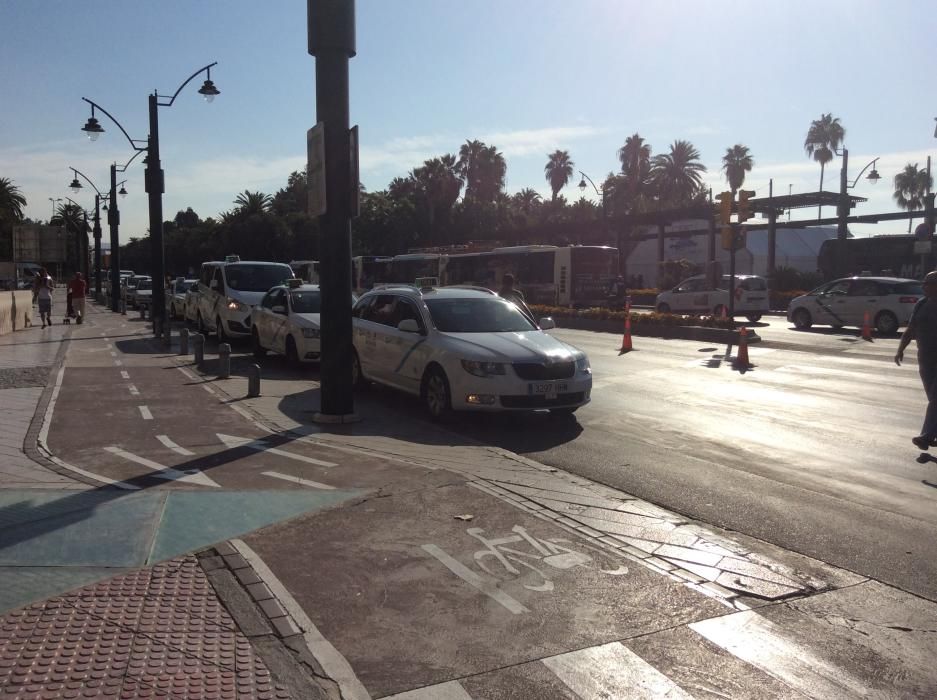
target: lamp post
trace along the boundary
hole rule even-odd
[[[843,148],[841,152],[837,150],[835,154],[843,156],[840,177],[840,187],[838,211],[837,240],[838,253],[837,258],[837,276],[841,276],[846,273],[843,263],[844,242],[847,237],[847,220],[851,206],[847,190],[855,187],[866,170],[871,166],[872,168],[866,179],[875,184],[881,178],[875,167],[878,158],[874,159],[863,167],[855,179],[850,183],[848,179],[848,160],[849,154],[848,149]]]
[[[50,220],[51,222],[51,218],[54,218],[55,214],[55,207],[57,202],[59,202],[63,201],[62,198],[54,198],[50,197],[48,198],[51,203],[52,209]]]
[[[151,245],[152,309],[153,330],[155,335],[161,335],[165,318],[165,281],[162,212],[162,196],[164,192],[164,174],[161,168],[159,142],[158,108],[172,106],[176,98],[185,86],[201,73],[206,72],[206,79],[198,91],[210,103],[220,92],[210,78],[210,69],[217,64],[213,63],[199,69],[183,82],[171,97],[154,92],[148,96],[149,132],[145,148],[138,146],[141,141],[132,139],[115,118],[97,104],[83,97],[92,107],[92,114],[82,129],[93,142],[104,130],[94,115],[97,108],[117,125],[136,151],[147,151],[145,178],[145,188],[149,202],[149,224]],[[112,269],[115,268],[112,249]],[[117,176],[112,174],[112,183]]]
[[[102,235],[100,223],[100,202],[102,198],[107,200],[110,195],[103,195],[89,178],[76,169],[69,166],[74,175],[72,183],[68,186],[76,193],[82,189],[81,183],[78,179],[79,174],[95,191],[95,206],[92,231],[94,242],[95,289],[95,298],[100,300],[102,284],[101,275],[101,235]]]
[[[579,172],[582,178],[578,186],[581,192],[585,191],[587,187],[586,183],[587,179],[592,186],[597,195],[601,197],[601,209],[603,240],[606,240],[608,234],[607,219],[607,209],[606,192],[605,187],[599,189],[590,177],[580,170]],[[619,254],[617,270],[617,274],[621,277],[624,266],[623,263],[623,253],[621,247],[621,232],[620,228],[616,232],[616,245]]]

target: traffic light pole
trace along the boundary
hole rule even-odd
[[[730,252],[730,266],[729,275],[730,279],[729,288],[729,302],[728,317],[731,327],[735,326],[734,318],[735,304],[735,279],[736,257],[737,245],[739,238],[739,224],[729,224],[732,228],[732,244]]]

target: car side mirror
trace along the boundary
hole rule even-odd
[[[417,321],[413,319],[405,319],[400,321],[397,325],[397,329],[403,332],[412,333],[419,333],[420,331],[419,325]]]
[[[277,314],[286,315],[287,311],[286,306],[282,305],[275,305],[270,308],[272,312]]]
[[[539,325],[540,329],[544,331],[549,330],[556,328],[555,320],[551,317],[544,317],[539,320]]]

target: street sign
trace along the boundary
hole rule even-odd
[[[325,160],[324,123],[320,122],[307,131],[307,171],[308,213],[310,217],[317,217],[323,215],[326,211],[326,183]]]

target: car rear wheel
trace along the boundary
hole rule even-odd
[[[285,347],[285,353],[287,360],[290,365],[297,366],[301,365],[296,344],[294,339],[291,335],[287,337]]]
[[[432,421],[443,421],[451,415],[451,395],[448,381],[444,372],[439,367],[431,367],[424,376],[422,396]]]
[[[796,328],[800,330],[809,329],[812,325],[812,319],[810,314],[806,309],[798,308],[792,313],[792,320]]]
[[[252,332],[252,348],[253,356],[257,359],[261,359],[265,357],[268,351],[261,345],[259,334],[255,328]]]
[[[659,303],[656,310],[660,313],[671,313],[671,307],[666,303]]]
[[[877,316],[875,320],[875,326],[877,331],[881,334],[886,335],[890,335],[897,332],[899,325],[897,317],[891,311],[882,311]]]

